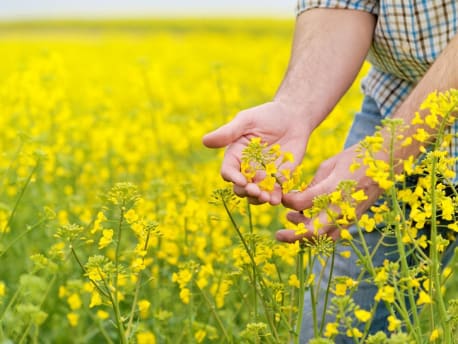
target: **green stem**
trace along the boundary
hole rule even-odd
[[[37,306],[41,309],[41,308],[49,293],[56,279],[56,275],[53,275],[53,276],[50,282],[49,283],[45,293],[44,294],[40,302]],[[29,322],[21,338],[18,343],[21,344],[25,341],[31,328],[33,324],[32,320],[29,320]]]
[[[314,336],[318,338],[318,332],[317,315],[316,304],[314,288],[313,287],[314,283],[311,283],[310,288],[311,303],[312,313],[313,322]],[[308,255],[309,271],[313,271],[313,265],[315,260],[313,259],[312,258],[311,254],[311,250],[308,250]]]
[[[204,291],[197,285],[197,288],[200,292],[206,302],[211,313],[215,319],[218,324],[219,327],[225,338],[228,343],[232,343],[233,342],[231,338],[227,332],[223,323],[221,319],[217,313],[214,306]]]
[[[38,159],[36,163],[23,186],[15,203],[12,211],[10,216],[9,217],[7,222],[0,232],[0,236],[4,233],[5,233],[8,227],[10,227],[10,226],[15,215],[18,207],[24,195],[27,188],[30,183],[32,178],[36,171],[40,163],[40,159],[39,161]]]
[[[320,336],[323,332],[325,321],[326,311],[329,298],[333,273],[335,260],[335,246],[334,244],[331,259],[331,263],[328,281],[325,296],[324,305],[321,322],[320,331]]]
[[[86,270],[84,266],[80,260],[74,249],[72,245],[70,245],[70,250],[73,256],[84,273],[86,273]],[[110,295],[106,292],[100,288],[100,287],[95,281],[90,278],[88,278],[89,280],[92,284],[97,290],[97,291],[103,295],[108,298],[110,298]]]
[[[19,296],[20,292],[22,291],[22,287],[19,287],[15,292],[10,300],[8,304],[5,308],[3,312],[0,317],[0,324],[4,323],[3,322],[3,319],[5,315],[10,309],[16,300]]]
[[[114,299],[117,304],[118,304],[118,295],[119,270],[120,250],[121,244],[122,230],[124,215],[124,202],[120,208],[120,214],[118,226],[117,240],[116,243],[114,269],[114,290],[115,288]]]
[[[115,316],[115,320],[121,344],[128,344],[128,341],[126,336],[121,314],[119,306],[119,304],[116,299],[117,290],[116,289],[114,290],[115,294],[114,296],[112,292],[111,294],[109,286],[106,280],[102,277],[101,276],[104,286],[108,293],[108,297],[112,306]],[[102,276],[101,272],[99,275]]]
[[[398,298],[402,311],[403,309],[402,315],[407,326],[415,337],[417,342],[421,342],[421,328],[413,290],[411,288],[407,288],[410,307],[407,309],[404,296],[403,294]],[[394,230],[401,266],[401,277],[404,281],[410,278],[409,273],[409,265],[407,261],[408,255],[406,255],[406,251],[402,239],[400,221],[396,221]],[[395,159],[394,155],[396,146],[396,125],[392,123],[391,131],[389,157],[390,175],[390,180],[395,180],[395,173],[394,169],[395,165]],[[402,211],[397,200],[395,187],[390,187],[390,196],[393,209],[401,216]],[[413,325],[409,315],[410,311],[413,317]]]
[[[299,290],[298,299],[298,314],[296,327],[296,331],[294,341],[297,344],[299,344],[300,334],[302,326],[303,310],[304,304],[305,282],[304,268],[303,263],[304,254],[305,248],[301,247],[298,254],[297,269],[298,278],[300,283]]]
[[[12,240],[5,249],[4,248],[2,252],[0,252],[0,258],[15,244],[21,239],[34,229],[36,228],[48,220],[46,219],[42,219],[35,224],[31,226],[28,226],[25,231],[24,231]]]
[[[137,302],[140,290],[142,278],[141,270],[138,274],[136,284],[135,291],[130,314],[128,324],[126,330],[126,334],[127,338],[129,338],[133,323],[133,320],[135,312]],[[151,230],[151,228],[148,228],[147,237],[146,235],[145,243],[143,247],[143,251],[146,251],[148,247]],[[145,259],[143,256],[142,261],[144,264]]]
[[[438,241],[437,221],[436,220],[437,213],[436,176],[436,157],[432,159],[431,180],[431,239],[430,256],[431,260],[430,279],[430,292],[435,294],[433,298],[437,303],[439,316],[444,332],[444,343],[451,344],[452,340],[451,333],[447,317],[447,312],[441,288],[442,287],[440,265],[440,259],[437,247]]]
[[[250,259],[252,266],[256,267],[256,263],[252,253],[236,222],[231,213],[227,205],[226,201],[224,199],[222,203],[229,218],[241,241]],[[277,330],[270,316],[267,316],[268,324],[273,336],[274,336],[275,340],[280,341]],[[258,276],[260,285],[264,287],[263,290],[265,290],[265,284],[262,278],[262,276]],[[263,297],[260,298],[263,304],[264,309],[267,315],[267,306]],[[255,288],[257,290],[256,285]]]
[[[254,322],[256,323],[258,318],[257,297],[256,287],[257,283],[257,271],[256,266],[252,265],[253,283],[255,287],[254,289],[253,287],[254,310]],[[254,255],[256,255],[256,248],[253,236],[254,232],[250,203],[247,200],[247,210],[249,225],[249,229],[251,236],[252,234],[251,243],[251,249]]]

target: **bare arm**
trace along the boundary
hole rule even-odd
[[[313,186],[300,193],[285,195],[283,201],[286,206],[297,210],[306,209],[312,206],[313,200],[316,196],[333,192],[341,180],[355,180],[359,188],[364,190],[368,196],[367,200],[358,204],[357,214],[360,215],[369,208],[380,195],[382,191],[374,181],[365,175],[365,171],[361,169],[353,173],[349,172],[349,166],[355,159],[357,155],[357,144],[326,161],[321,165],[315,176]],[[450,42],[421,80],[395,112],[392,117],[401,119],[407,124],[411,124],[414,117],[420,106],[429,93],[436,91],[443,91],[453,88],[458,88],[458,34]],[[412,156],[417,157],[420,152],[420,147],[423,143],[413,140],[413,144],[404,147],[398,146],[395,151],[395,159],[403,160]],[[403,133],[406,137],[415,134],[418,128],[422,128],[434,135],[436,130],[423,124],[409,125],[408,130]],[[299,239],[293,231],[283,230],[278,232],[277,236],[278,240],[291,242]],[[390,135],[389,131],[381,129],[387,149],[379,153],[377,158],[388,160],[387,152]],[[296,224],[300,222],[311,223],[303,215],[297,212],[290,212],[287,217]],[[323,231],[335,238],[340,235],[334,226],[327,226]],[[425,119],[429,112],[425,110],[419,112],[421,118]],[[399,168],[402,168],[402,164],[398,164]]]
[[[338,9],[312,9],[298,16],[290,61],[285,77],[274,99],[283,103],[295,111],[303,115],[313,130],[330,112],[355,79],[368,52],[372,40],[375,23],[375,17],[368,13],[354,10]]]
[[[450,42],[418,84],[409,95],[407,98],[395,112],[392,118],[400,118],[407,124],[411,123],[421,104],[429,93],[436,91],[445,91],[451,88],[458,88],[458,34]],[[414,144],[408,146],[403,148],[400,146],[396,152],[396,158],[401,159],[405,159],[412,155],[416,156],[420,153],[419,149],[421,143],[414,141]],[[416,131],[419,126],[410,126],[404,136],[412,136]],[[427,126],[420,126],[431,134],[435,134],[435,130]],[[426,111],[420,111],[420,116],[424,119],[428,112]]]
[[[238,195],[249,197],[252,203],[270,202],[277,205],[281,200],[281,191],[278,187],[273,193],[262,192],[255,183],[248,183],[240,171],[241,152],[252,137],[257,136],[269,144],[280,144],[284,150],[292,152],[295,157],[296,164],[300,162],[304,155],[309,136],[316,127],[329,113],[354,80],[369,49],[375,24],[375,18],[370,14],[363,11],[323,9],[312,9],[301,14],[297,20],[289,67],[273,101],[241,112],[230,122],[205,136],[202,141],[207,147],[216,148],[227,147],[221,170],[221,174],[224,179],[234,183],[234,190]]]

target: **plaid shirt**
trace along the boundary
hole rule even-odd
[[[401,103],[458,31],[458,2],[453,0],[321,0],[298,0],[297,9],[298,14],[313,8],[339,8],[365,11],[378,17],[372,43],[367,59],[371,63],[372,67],[362,83],[363,92],[374,99],[379,106],[382,116],[390,116]],[[458,158],[458,138],[454,137],[450,150],[451,156]],[[458,134],[458,123],[450,129],[452,133]]]

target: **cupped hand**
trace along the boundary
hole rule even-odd
[[[304,237],[310,238],[315,235],[313,227],[313,220],[304,216],[301,211],[312,207],[314,198],[320,195],[329,194],[336,190],[340,182],[346,180],[352,180],[356,182],[356,189],[364,191],[368,199],[358,202],[356,209],[357,219],[368,209],[372,206],[382,193],[382,189],[370,178],[365,173],[366,169],[362,167],[353,172],[350,171],[350,167],[357,157],[358,154],[357,149],[358,145],[354,145],[338,154],[325,161],[321,164],[308,188],[300,192],[292,192],[283,196],[282,203],[287,207],[296,210],[287,214],[287,219],[294,224],[304,223],[309,232],[298,236],[294,230],[283,229],[278,231],[276,235],[277,240],[285,242],[293,242],[299,240]],[[318,215],[320,222],[323,226],[318,230],[318,235],[326,234],[334,239],[340,238],[340,230],[334,225],[327,222],[325,212]]]
[[[251,203],[258,204],[268,202],[273,205],[280,204],[282,197],[281,189],[277,184],[272,192],[262,191],[256,183],[260,179],[256,176],[252,182],[248,182],[241,172],[241,164],[242,152],[253,137],[260,137],[262,141],[269,145],[280,144],[282,151],[292,152],[295,161],[283,166],[292,169],[302,160],[311,130],[303,116],[279,101],[274,101],[242,111],[230,122],[203,137],[203,144],[210,148],[218,148],[227,147],[221,169],[222,179],[234,183],[234,192],[241,197],[247,197]]]

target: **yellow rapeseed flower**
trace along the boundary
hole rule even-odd
[[[292,286],[296,288],[299,288],[300,286],[300,282],[296,274],[291,274],[288,281],[288,285]]]
[[[389,315],[387,319],[389,324],[388,325],[388,330],[392,332],[393,332],[400,328],[401,324],[401,321],[394,316],[393,315]]]
[[[200,329],[195,332],[194,337],[197,343],[199,343],[203,342],[207,334],[205,330],[201,329]]]
[[[143,299],[139,301],[138,302],[137,304],[140,315],[140,316],[142,319],[146,319],[148,316],[149,311],[151,303],[147,300]]]
[[[6,294],[6,286],[4,282],[2,281],[0,281],[0,297],[4,297]]]
[[[434,329],[431,333],[429,340],[432,342],[435,341],[440,338],[440,331],[438,329]]]
[[[102,319],[100,320],[105,320],[109,318],[109,313],[103,310],[97,310],[96,314],[97,318]]]
[[[418,296],[417,305],[427,304],[431,304],[433,302],[429,294],[422,290],[421,289]]]
[[[180,291],[179,296],[181,300],[184,304],[189,304],[191,295],[190,289],[188,288],[182,288]]]
[[[111,229],[103,229],[102,234],[102,236],[99,241],[98,246],[99,249],[102,249],[106,247],[111,243],[113,239],[114,231]]]
[[[379,288],[374,298],[376,302],[377,301],[382,301],[380,300],[386,301],[392,303],[395,301],[395,290],[392,286],[386,285],[380,288]]]
[[[73,293],[67,298],[67,302],[71,310],[77,310],[81,308],[82,304],[82,302],[80,297],[77,293]]]
[[[276,178],[270,175],[267,175],[263,180],[258,183],[258,185],[261,189],[262,190],[270,192],[273,191],[276,183]]]
[[[332,337],[338,334],[339,333],[338,328],[338,323],[332,322],[329,323],[327,323],[325,329],[324,336],[329,337],[327,338]]]
[[[154,334],[152,332],[148,331],[141,331],[136,334],[137,344],[156,344],[156,338]]]
[[[67,314],[67,319],[71,327],[76,327],[78,325],[79,319],[79,314],[72,312]]]
[[[358,309],[354,311],[356,318],[361,322],[366,322],[371,319],[372,315],[371,312],[369,312],[365,310],[362,309]]]
[[[374,230],[375,226],[375,219],[368,216],[370,215],[367,214],[363,214],[358,222],[358,225],[362,228],[366,230],[367,232],[371,232]]]
[[[347,240],[351,241],[353,238],[349,231],[347,229],[343,229],[340,231],[340,235],[341,239],[346,240]]]
[[[351,328],[346,331],[346,335],[349,337],[354,338],[361,338],[363,335],[359,329],[357,328]]]

